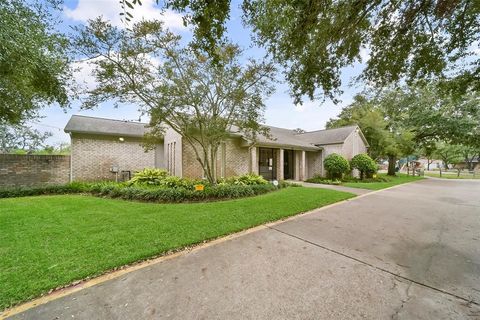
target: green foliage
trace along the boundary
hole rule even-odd
[[[263,194],[272,191],[290,186],[292,184],[283,183],[278,188],[269,183],[259,183],[259,179],[251,184],[230,184],[224,183],[216,185],[205,184],[205,189],[202,191],[195,191],[193,187],[198,182],[171,176],[167,176],[155,185],[147,182],[156,181],[155,178],[149,179],[141,183],[120,183],[105,181],[106,182],[86,183],[76,182],[64,185],[60,185],[26,188],[8,188],[0,189],[0,198],[22,197],[27,196],[58,194],[66,194],[85,193],[103,197],[118,198],[129,200],[160,202],[178,202],[201,201],[238,198]]]
[[[324,166],[327,171],[328,177],[331,178],[336,179],[340,179],[342,178],[344,174],[348,173],[350,171],[350,167],[348,161],[342,156],[338,154],[334,153],[333,153],[329,155],[324,159]]]
[[[127,183],[130,185],[137,185],[141,184],[154,185],[160,185],[165,178],[167,177],[168,173],[166,170],[159,169],[153,168],[146,168],[141,171],[135,173],[131,180]]]
[[[70,63],[67,52],[68,39],[53,29],[58,21],[55,13],[62,8],[58,0],[42,1],[2,0],[0,6],[0,124],[18,125],[37,116],[37,110],[45,106],[57,103],[67,107],[69,98],[67,89],[71,80]]]
[[[444,168],[448,170],[451,165],[461,161],[464,160],[462,156],[462,147],[458,145],[454,145],[441,142],[437,144],[437,145],[435,153],[436,157],[440,158],[442,160],[443,164],[446,167]]]
[[[80,193],[89,191],[89,185],[82,183],[72,183],[64,185],[53,185],[49,186],[29,187],[2,188],[0,188],[0,198],[24,197],[27,196],[49,195],[54,194],[69,194]]]
[[[302,1],[280,0],[242,0],[243,22],[253,30],[252,39],[259,45],[267,49],[276,62],[282,65],[296,103],[306,95],[310,98],[326,97],[335,100],[341,93],[341,73],[344,68],[359,62],[365,63],[366,67],[360,78],[380,88],[405,80],[410,83],[440,79],[439,87],[451,92],[461,93],[480,90],[479,72],[480,61],[475,51],[480,38],[479,25],[480,7],[477,1],[464,0],[454,1],[393,1],[389,0],[371,1]],[[186,15],[184,21],[194,29],[194,45],[215,58],[219,54],[215,49],[225,42],[226,23],[230,16],[230,1],[224,0],[213,1],[199,0],[168,0],[160,2],[166,7]],[[123,6],[127,3],[133,8],[134,0],[120,0]]]
[[[240,176],[235,177],[231,177],[220,182],[225,184],[242,185],[264,185],[269,183],[269,182],[259,175],[251,173],[252,174],[247,174]]]
[[[48,132],[42,133],[39,131],[23,124],[19,125],[8,125],[4,124],[2,125],[0,120],[0,153],[10,153],[23,154],[35,152],[40,148],[45,145],[45,140],[52,136],[52,133]]]
[[[208,56],[195,49],[192,45],[184,46],[180,37],[163,28],[163,22],[158,20],[142,21],[132,25],[131,29],[118,29],[100,18],[90,22],[87,26],[77,28],[78,35],[73,41],[75,49],[82,58],[91,59],[94,67],[93,73],[97,80],[97,88],[86,92],[85,107],[95,107],[104,101],[131,102],[149,114],[152,129],[148,135],[149,139],[158,139],[167,126],[182,136],[184,143],[191,147],[196,159],[201,166],[207,180],[213,184],[217,181],[217,151],[229,136],[233,125],[247,139],[252,139],[256,134],[267,133],[268,129],[261,125],[265,108],[264,100],[273,90],[275,71],[273,64],[265,61],[245,60],[239,47],[229,42],[215,48],[215,57]]]
[[[334,185],[341,185],[342,181],[340,180],[335,179],[333,180],[326,177],[322,177],[322,176],[317,175],[313,177],[306,180],[306,182],[313,183],[323,184]]]
[[[343,68],[362,60],[362,50],[368,49],[370,53],[364,62],[367,66],[360,77],[379,88],[406,79],[410,84],[416,80],[444,79],[450,89],[463,92],[480,89],[480,82],[477,77],[479,70],[479,60],[471,44],[480,40],[479,21],[480,8],[474,1],[464,0],[452,2],[434,1],[423,2],[413,1],[328,1],[246,0],[243,5],[245,22],[254,30],[256,43],[266,48],[273,56],[276,61],[286,68],[286,77],[292,89],[296,102],[300,101],[305,94],[312,100],[319,95],[334,99],[341,93],[341,72]],[[456,71],[448,73],[452,68]]]
[[[362,181],[365,178],[370,178],[372,177],[374,173],[376,173],[378,169],[378,165],[366,154],[357,154],[351,159],[350,164],[350,165],[352,169],[356,169],[360,171],[360,177]]]

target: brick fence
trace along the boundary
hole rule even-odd
[[[59,184],[64,184],[69,182],[70,170],[70,156],[66,155],[22,155],[0,154],[0,187],[27,186],[52,185]]]

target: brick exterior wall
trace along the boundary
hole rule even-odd
[[[246,174],[250,172],[250,155],[249,148],[241,146],[241,139],[232,139],[226,141],[226,146],[225,169],[226,177],[235,176]]]
[[[170,128],[167,128],[164,135],[164,147],[165,167],[170,174],[175,176],[182,177],[183,175],[183,142],[182,136]]]
[[[156,153],[154,150],[145,153],[141,139],[137,139],[125,137],[123,142],[119,140],[119,137],[111,136],[81,135],[77,134],[73,134],[71,151],[73,180],[80,181],[115,180],[116,173],[110,172],[111,167],[116,166],[119,172],[119,177],[122,170],[127,170],[132,172],[147,168],[151,168],[155,167],[156,161],[155,157]],[[163,144],[158,146],[163,148]]]
[[[307,166],[306,179],[311,178],[316,175],[322,175],[323,165],[322,153],[323,152],[320,151],[316,152],[306,152],[306,160],[307,164],[305,165]]]
[[[66,155],[20,155],[0,154],[0,187],[22,187],[64,184],[69,182],[70,168],[70,156]]]
[[[250,153],[248,147],[241,146],[241,139],[228,139],[220,146],[217,155],[216,167],[217,177],[228,177],[242,175],[250,172]],[[193,147],[188,143],[183,143],[183,153],[182,157],[183,163],[183,177],[197,179],[203,178],[203,170],[200,164],[197,160]]]

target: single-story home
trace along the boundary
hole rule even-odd
[[[71,137],[71,181],[86,181],[112,179],[126,179],[136,171],[149,167],[163,168],[173,175],[190,178],[203,178],[203,171],[194,154],[193,149],[189,144],[183,141],[182,136],[170,128],[166,129],[164,135],[153,150],[146,152],[142,144],[143,135],[148,131],[148,125],[143,123],[73,115],[64,129]],[[317,175],[324,175],[323,158],[332,153],[339,153],[349,160],[356,154],[367,152],[368,143],[358,126],[349,126],[340,128],[299,133],[293,130],[274,127],[270,127],[270,137],[259,135],[255,141],[250,141],[237,132],[220,145],[217,161],[218,178],[253,173],[259,174],[269,180],[281,180],[285,179],[304,180]]]

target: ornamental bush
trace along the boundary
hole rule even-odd
[[[360,174],[360,179],[364,181],[364,178],[370,178],[374,175],[373,174],[377,172],[378,168],[377,164],[375,162],[371,157],[366,154],[357,154],[357,155],[353,157],[350,164],[352,168],[352,169],[356,169],[359,170]]]
[[[146,168],[141,171],[135,173],[132,179],[128,181],[128,184],[131,185],[145,184],[150,185],[160,185],[163,179],[164,179],[168,176],[168,172],[165,170],[153,168]]]
[[[247,174],[240,176],[232,177],[220,182],[221,184],[242,185],[263,185],[268,184],[268,181],[266,180],[261,176],[256,174],[250,173],[251,174]]]
[[[333,153],[329,155],[324,159],[324,166],[327,172],[327,176],[332,179],[342,179],[343,175],[344,174],[349,172],[350,170],[350,166],[347,160],[342,156],[338,154],[334,153]]]

